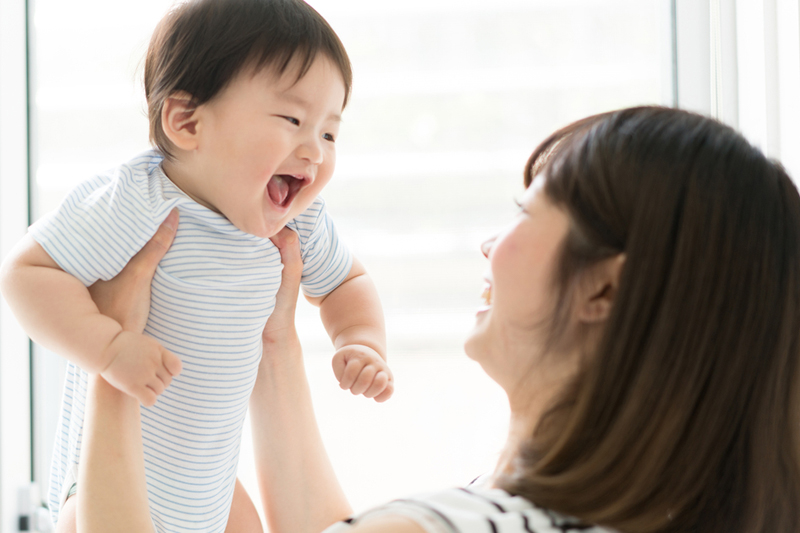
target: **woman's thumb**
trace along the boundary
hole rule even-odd
[[[177,208],[174,208],[162,223],[154,235],[146,245],[136,255],[131,262],[139,263],[139,268],[154,273],[157,266],[171,246],[177,230],[179,216]]]
[[[274,245],[278,248],[283,266],[281,285],[278,293],[276,307],[285,306],[290,309],[293,308],[297,298],[303,268],[298,235],[293,231],[288,228],[284,227],[280,232],[271,238]]]

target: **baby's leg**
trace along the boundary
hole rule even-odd
[[[252,501],[241,483],[237,477],[228,523],[224,533],[263,533],[261,522],[256,509]]]
[[[59,511],[59,519],[56,525],[55,533],[77,533],[76,520],[76,502],[77,494],[69,498],[66,501],[61,507]]]

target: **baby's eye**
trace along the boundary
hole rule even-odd
[[[300,125],[300,121],[297,119],[293,117],[287,116],[282,117],[287,120],[289,122],[294,125]]]
[[[334,135],[330,133],[325,133],[327,134],[323,134],[323,138],[326,140],[331,142],[335,142],[335,137]]]

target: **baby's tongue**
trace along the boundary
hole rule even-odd
[[[289,186],[285,179],[281,176],[277,175],[272,177],[268,183],[268,194],[273,202],[278,205],[283,205],[289,193]]]

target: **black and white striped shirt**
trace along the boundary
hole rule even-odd
[[[346,533],[361,520],[383,516],[402,516],[412,520],[429,533],[615,533],[608,529],[583,524],[578,521],[536,506],[522,497],[513,496],[502,490],[473,485],[465,488],[455,488],[405,499],[396,500],[331,526],[323,533]]]

